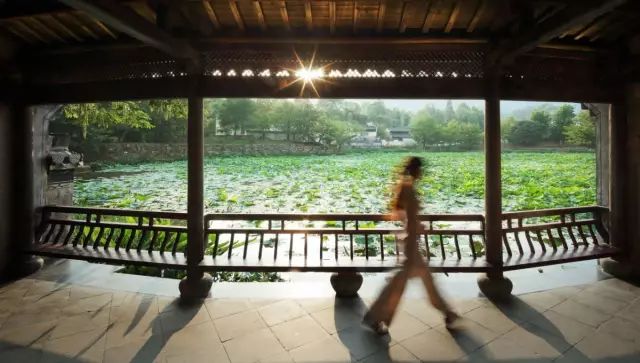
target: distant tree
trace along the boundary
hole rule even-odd
[[[391,135],[388,129],[384,127],[378,127],[377,130],[377,137],[382,140],[388,141],[391,140]]]
[[[90,103],[78,104],[68,104],[63,107],[62,112],[65,118],[80,127],[82,132],[82,138],[86,140],[90,126],[94,126],[98,128],[107,129],[120,125],[130,129],[149,129],[155,127],[151,122],[151,117],[141,106],[141,102],[129,101],[121,102]]]
[[[531,115],[531,121],[539,125],[540,129],[539,137],[539,141],[544,141],[549,140],[550,134],[550,130],[552,119],[551,115],[547,111],[543,110],[534,110]]]
[[[575,118],[573,123],[565,127],[564,134],[568,143],[573,145],[589,147],[595,147],[596,140],[595,121],[588,111],[584,110],[579,113]]]
[[[334,119],[327,118],[324,114],[318,123],[319,139],[320,142],[325,145],[334,145],[338,151],[354,137],[361,128],[359,125],[344,122]]]
[[[566,141],[566,137],[564,133],[565,128],[573,123],[574,118],[576,117],[574,109],[571,105],[566,104],[561,106],[554,112],[549,135],[549,139],[554,142],[563,143]]]
[[[222,103],[218,112],[221,127],[226,130],[232,132],[235,136],[238,132],[242,133],[252,124],[255,110],[255,102],[250,99],[227,99],[226,102]]]
[[[508,117],[508,118],[501,120],[501,138],[507,140],[509,139],[513,128],[516,124],[518,121],[512,116]]]
[[[430,145],[441,143],[443,139],[442,130],[442,125],[425,113],[419,113],[411,123],[410,132],[412,138],[425,149]]]
[[[469,107],[466,103],[462,103],[456,108],[455,115],[455,119],[461,122],[476,125],[483,129],[484,127],[484,112],[476,107]]]
[[[473,149],[480,145],[482,141],[482,129],[476,125],[453,120],[454,121],[449,122],[444,130],[448,142],[454,147],[458,149],[469,150]]]
[[[544,132],[545,131],[542,125],[538,122],[526,120],[527,121],[520,121],[515,123],[507,136],[507,140],[513,145],[526,146],[530,146],[538,144],[541,140]]]
[[[450,100],[448,100],[445,107],[444,114],[444,121],[447,122],[452,121],[456,116],[453,106],[452,101]]]

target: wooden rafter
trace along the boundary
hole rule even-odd
[[[626,0],[610,0],[606,1],[582,1],[574,4],[568,5],[554,16],[534,28],[528,28],[521,34],[510,38],[487,54],[487,65],[495,65],[501,62],[509,62],[516,56],[532,49],[540,44],[545,43],[559,36],[578,25],[586,23],[591,21],[619,6],[626,2]]]
[[[305,12],[305,21],[308,32],[313,30],[313,26],[312,11],[311,3],[309,0],[305,0],[304,4]]]
[[[80,18],[79,19],[80,14],[78,13],[69,13],[68,12],[67,17],[71,22],[75,24],[81,29],[90,37],[94,39],[100,39],[100,38],[94,31],[84,24]]]
[[[78,41],[83,41],[83,38],[81,37],[73,31],[62,22],[53,14],[48,14],[50,15],[45,15],[49,20],[51,23],[56,25],[59,29],[70,37],[73,38]]]
[[[239,30],[244,31],[245,29],[245,25],[236,2],[238,1],[234,0],[229,0],[229,4],[230,10],[233,16],[237,26]]]
[[[377,32],[381,32],[383,30],[384,26],[384,22],[386,10],[386,0],[380,0],[380,3],[378,9],[378,13],[376,29]]]
[[[191,46],[184,42],[176,39],[150,23],[144,18],[131,9],[116,2],[104,0],[59,0],[69,6],[78,10],[86,12],[97,22],[103,22],[117,30],[126,34],[144,43],[161,50],[179,59],[190,59],[196,61],[198,60],[198,54]]]
[[[357,1],[353,1],[353,32],[355,33],[357,32],[358,18],[359,15],[358,10],[358,5]]]
[[[46,35],[59,41],[62,42],[66,43],[67,41],[62,37],[43,23],[37,18],[35,16],[33,17],[28,17],[24,19],[30,23],[37,29],[42,33],[46,34]]]
[[[260,26],[260,27],[263,31],[267,29],[267,26],[262,8],[260,1],[256,0],[254,0],[253,3],[256,13],[258,22]]]
[[[434,14],[435,13],[431,11],[433,6],[433,2],[431,1],[426,3],[426,12],[424,22],[423,20],[422,32],[425,33],[429,32],[430,26],[433,21]]]
[[[329,4],[329,15],[330,33],[333,34],[335,33],[336,19],[336,2],[334,1],[330,1]]]
[[[1,25],[10,32],[29,43],[34,43],[38,41],[38,40],[33,38],[33,37],[25,35],[25,34],[17,30],[16,27],[12,26],[9,22],[2,22]]]
[[[574,37],[575,40],[579,40],[585,37],[590,37],[590,41],[591,40],[597,39],[594,33],[603,28],[607,25],[615,21],[613,16],[606,17],[596,20],[590,24]]]
[[[117,38],[116,34],[112,31],[103,23],[99,20],[95,19],[93,19],[94,24],[104,32],[110,36],[111,38],[115,39]]]
[[[215,29],[220,29],[221,26],[218,18],[214,10],[210,1],[211,0],[202,0],[202,4],[206,14]]]
[[[37,32],[36,32],[32,29],[23,23],[21,19],[14,19],[13,22],[19,28],[23,31],[32,36],[40,41],[48,44],[50,42],[49,41]]]
[[[289,17],[286,5],[286,1],[280,1],[279,5],[280,9],[280,14],[284,25],[286,30],[290,32],[291,28],[290,24]]]
[[[467,28],[467,32],[469,33],[473,32],[476,28],[485,11],[486,11],[486,5],[485,0],[479,0],[479,2],[475,12]]]
[[[407,15],[407,11],[406,6],[407,8],[407,2],[402,2],[402,7],[400,13],[400,17],[399,30],[398,28],[399,33],[403,33],[406,31],[407,25],[407,18],[406,20]]]
[[[457,0],[455,4],[450,15],[444,31],[446,33],[450,33],[460,13],[461,7],[461,1]]]

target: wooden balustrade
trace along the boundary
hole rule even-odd
[[[379,272],[396,268],[401,261],[403,232],[400,223],[380,214],[208,214],[204,216],[205,257],[197,266],[204,271],[362,271]],[[133,264],[157,266],[165,268],[186,268],[187,213],[51,206],[42,209],[43,217],[37,231],[37,242],[28,253],[117,264]],[[502,213],[502,241],[495,241],[503,244],[503,269],[508,270],[611,256],[621,251],[612,246],[602,218],[608,211],[601,207],[579,207]],[[485,219],[479,214],[423,215],[419,217],[424,227],[419,243],[421,253],[434,271],[459,272],[485,272],[492,267],[486,262]]]

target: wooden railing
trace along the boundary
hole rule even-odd
[[[609,211],[605,208],[596,206],[588,207],[565,208],[503,213],[503,223],[502,227],[505,258],[504,265],[505,269],[512,269],[537,266],[559,262],[566,262],[609,256],[619,251],[610,245],[608,233],[603,223],[603,217]]]
[[[384,271],[397,267],[401,257],[403,232],[399,222],[388,220],[388,216],[376,214],[206,214],[205,221],[206,256],[199,264],[200,269],[214,271]],[[37,231],[37,242],[29,253],[119,264],[137,264],[176,268],[186,268],[185,252],[187,244],[187,213],[51,206],[42,209],[42,221]],[[602,220],[607,211],[600,206],[503,213],[503,269],[507,270],[609,256],[620,252],[609,244],[608,235]],[[420,250],[433,271],[480,272],[492,268],[483,257],[486,249],[484,216],[477,214],[419,216],[424,228],[419,240]]]

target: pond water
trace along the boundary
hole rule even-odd
[[[387,211],[396,168],[409,153],[379,151],[327,156],[260,156],[214,157],[205,160],[205,207],[207,212],[283,213],[296,212],[323,213],[383,213]],[[503,210],[521,210],[596,204],[595,157],[594,153],[550,153],[515,152],[502,154]],[[187,210],[187,161],[177,161],[131,165],[113,165],[88,177],[79,178],[75,181],[74,204],[84,206],[179,211]],[[419,188],[424,213],[482,213],[484,189],[484,155],[480,152],[418,152],[427,162],[423,180]]]

